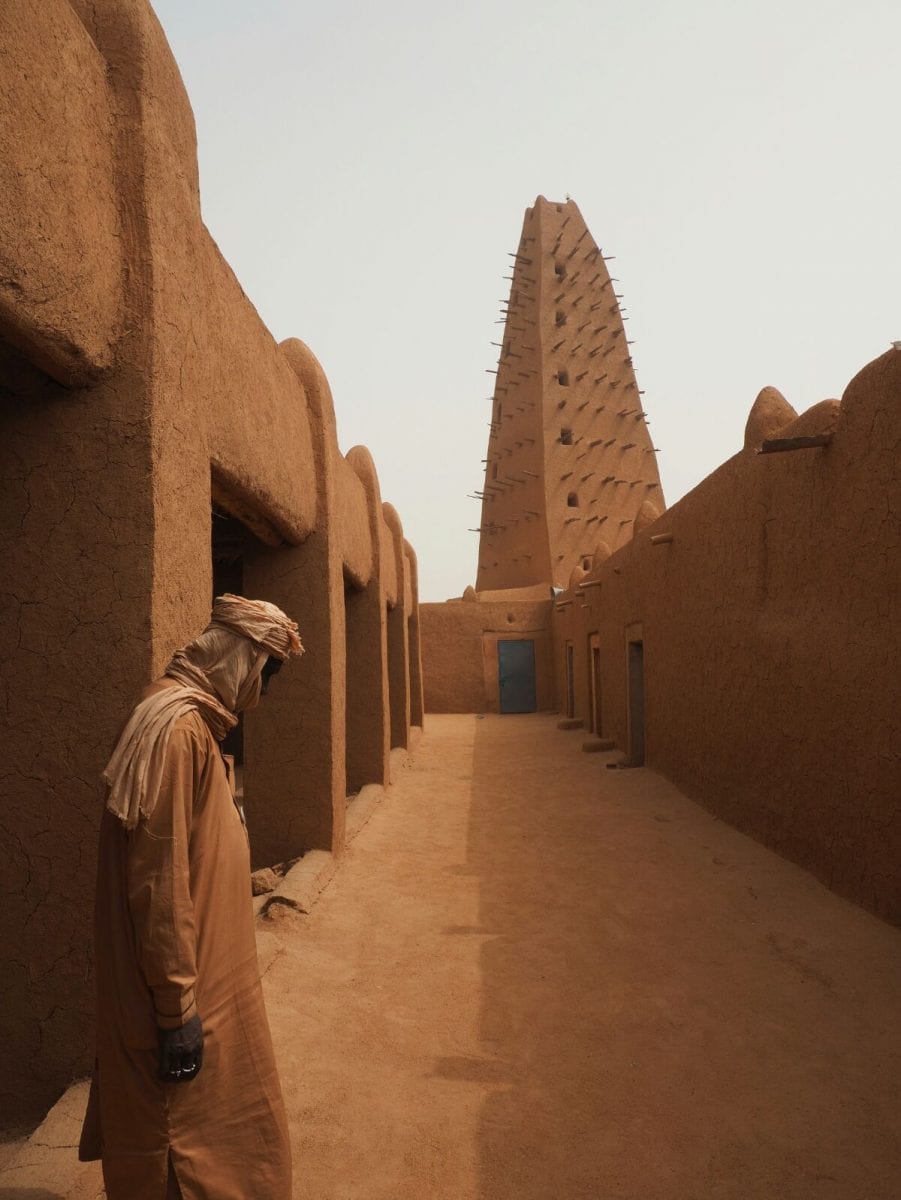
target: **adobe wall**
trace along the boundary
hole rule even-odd
[[[799,417],[773,388],[762,392],[749,418],[746,447],[616,554],[597,564],[576,589],[559,598],[554,613],[556,675],[564,688],[564,642],[574,641],[576,713],[588,725],[590,712],[588,638],[598,632],[601,652],[602,733],[629,749],[626,662],[628,640],[644,641],[646,762],[720,816],[818,875],[828,886],[891,920],[901,920],[901,738],[898,725],[901,556],[899,458],[901,439],[901,350],[892,350],[868,366],[849,384],[841,403],[823,402]],[[831,434],[830,445],[781,453],[756,454],[764,439]]]
[[[4,557],[0,642],[6,719],[0,823],[0,862],[7,898],[0,916],[0,1054],[29,1064],[29,1075],[2,1076],[0,1108],[11,1117],[38,1115],[90,1061],[93,1015],[90,951],[96,838],[102,802],[98,775],[138,691],[208,619],[212,588],[211,503],[231,513],[255,536],[243,562],[245,593],[267,596],[298,619],[308,653],[279,676],[265,704],[245,721],[245,794],[258,866],[316,847],[342,850],[348,763],[361,736],[367,741],[354,784],[386,781],[391,739],[403,740],[418,664],[414,582],[398,514],[387,525],[374,464],[364,448],[340,454],[329,387],[316,358],[298,341],[276,345],[201,222],[193,116],[176,66],[151,7],[140,0],[28,0],[0,7],[0,95],[13,102],[0,106],[0,548]],[[388,604],[397,610],[408,636],[392,642],[395,702],[389,689]],[[353,637],[357,704],[367,723],[347,711],[348,649]],[[345,588],[365,596],[365,620],[348,626]]]
[[[27,1],[0,5],[0,44],[17,69],[0,71],[0,197],[0,320],[7,339],[47,373],[66,384],[85,381],[112,362],[112,345],[121,328],[124,283],[122,239],[129,236],[118,202],[121,146],[113,121],[107,65],[75,11],[68,3]],[[65,229],[66,238],[53,235]]]
[[[425,726],[425,708],[423,672],[421,646],[421,634],[418,571],[418,561],[415,550],[409,542],[404,540],[405,566],[405,612],[407,613],[410,710],[411,726],[421,729]]]
[[[0,8],[2,112],[16,123],[2,128],[0,219],[3,301],[0,312],[2,390],[0,394],[0,546],[5,567],[0,612],[0,684],[4,693],[4,766],[0,812],[0,869],[5,893],[0,915],[0,973],[5,983],[0,1015],[0,1053],[25,1068],[0,1075],[0,1109],[7,1119],[41,1111],[75,1070],[87,1068],[93,1007],[90,958],[95,846],[101,800],[98,776],[124,714],[152,671],[153,528],[150,338],[138,316],[144,304],[142,273],[124,271],[127,258],[141,259],[140,235],[120,201],[137,169],[131,143],[137,125],[129,95],[67,3]],[[71,151],[84,135],[85,170]]]
[[[473,599],[420,604],[419,613],[425,712],[499,712],[497,642],[504,638],[527,637],[535,641],[537,706],[540,711],[555,707],[551,629],[551,602],[547,600],[480,601]]]

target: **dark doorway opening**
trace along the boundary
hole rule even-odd
[[[393,605],[389,603],[386,609],[388,685],[390,718],[390,744],[392,749],[396,747],[406,748],[408,741],[408,730],[410,719],[409,675],[407,657],[407,623],[402,603]]]
[[[536,691],[534,641],[530,639],[498,640],[499,704],[501,713],[515,713],[534,712],[537,706]]]
[[[589,638],[590,697],[591,701],[591,730],[599,738],[602,734],[601,679],[599,634],[592,634]]]
[[[575,715],[574,659],[573,641],[567,641],[565,647],[565,678],[566,700],[566,716],[572,719]]]
[[[642,766],[645,760],[645,713],[643,641],[629,641],[628,646],[628,664],[629,740],[628,760],[631,766]]]
[[[243,523],[215,503],[212,507],[211,528],[213,598],[227,592],[238,595],[244,595],[245,559],[265,546]],[[243,769],[245,759],[243,714],[237,726],[228,733],[222,743],[222,754],[233,755],[236,769]]]
[[[380,671],[381,655],[380,632],[385,619],[376,580],[361,588],[345,575],[344,590],[346,652],[345,661],[345,750],[346,794],[352,796],[368,783],[383,782],[385,745],[384,720],[390,721],[390,681],[388,696],[383,694]],[[389,713],[382,711],[385,698],[389,701]]]

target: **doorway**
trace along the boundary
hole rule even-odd
[[[628,761],[631,766],[643,766],[645,759],[645,716],[643,641],[629,641],[628,646]]]
[[[568,640],[565,644],[565,679],[566,713],[567,718],[573,718],[575,714],[574,660],[573,642]]]
[[[591,731],[598,737],[602,736],[601,676],[599,634],[595,633],[589,636],[589,661],[591,716]]]
[[[263,543],[239,520],[215,503],[212,507],[211,532],[213,598],[226,593],[244,595],[244,571],[246,556],[264,547]],[[221,745],[222,752],[233,757],[237,775],[238,792],[243,792],[243,770],[245,762],[244,729],[244,719],[241,713],[235,727],[228,732]]]
[[[386,784],[388,780],[391,732],[390,689],[388,672],[385,606],[377,575],[364,587],[359,587],[345,573],[344,586],[345,626],[345,758],[346,795],[354,795],[368,783]]]
[[[498,640],[498,660],[500,713],[517,713],[534,712],[537,706],[536,695],[534,641],[530,639]]]

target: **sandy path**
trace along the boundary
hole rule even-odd
[[[309,917],[289,912],[270,924],[282,945],[265,981],[296,1151],[296,1197],[306,1200],[781,1200],[896,1200],[901,1192],[901,1022],[901,934],[828,892],[806,874],[717,821],[648,771],[606,772],[602,756],[580,753],[581,734],[557,732],[553,717],[432,717],[414,760],[351,847],[338,874]]]
[[[259,928],[267,997],[295,1146],[296,1200],[899,1200],[901,1191],[901,934],[831,894],[811,877],[715,820],[649,771],[605,771],[604,756],[580,753],[581,733],[560,733],[552,717],[432,717],[416,755],[350,848],[334,880],[308,917],[283,907]],[[0,1197],[93,1200],[102,1194],[96,1163],[77,1171],[64,1151],[59,1167],[62,1189],[0,1188]]]

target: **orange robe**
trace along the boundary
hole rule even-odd
[[[98,1000],[97,1066],[82,1137],[81,1157],[101,1157],[108,1200],[165,1200],[170,1160],[185,1200],[291,1200],[291,1159],[288,1130],[259,977],[251,900],[249,846],[218,745],[199,713],[193,711],[174,722],[167,751],[163,781],[154,811],[131,832],[106,810],[101,827],[96,918],[96,965]],[[204,1065],[193,1081],[171,1084],[158,1080],[158,1027],[176,1028],[198,1012],[204,1028]]]

